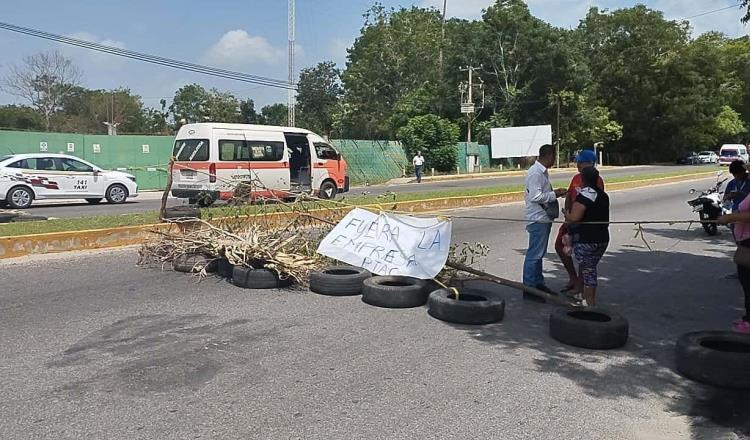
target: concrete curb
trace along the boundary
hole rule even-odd
[[[528,170],[524,169],[517,170],[512,169],[504,171],[477,173],[458,174],[431,176],[422,176],[422,183],[475,179],[487,179],[495,177],[505,177],[525,175]],[[415,177],[402,177],[389,180],[386,185],[403,185],[417,182]],[[577,171],[576,167],[566,167],[564,168],[553,168],[549,169],[550,174],[564,173]],[[601,170],[616,169],[623,169],[638,168],[642,166],[630,166],[618,167],[610,166],[596,167]]]
[[[0,237],[0,259],[16,258],[30,255],[111,248],[141,244],[153,231],[170,227],[164,223],[147,225],[91,230],[63,232],[7,237]],[[414,213],[424,213],[463,208],[471,208],[523,201],[524,194],[522,191],[472,196],[459,196],[400,202],[384,202],[380,204],[361,206],[361,208],[384,209]],[[679,176],[614,183],[607,186],[608,191],[622,190],[668,183],[688,181],[713,176],[713,171]],[[312,213],[326,213],[325,218],[334,221],[341,218],[354,207],[314,210]],[[284,213],[265,214],[270,224],[280,220]],[[221,219],[216,219],[211,222],[221,223]]]

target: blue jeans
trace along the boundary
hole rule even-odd
[[[531,287],[535,287],[544,285],[543,268],[543,259],[547,251],[548,243],[552,225],[551,223],[533,223],[526,226],[529,236],[529,243],[524,262],[523,273],[523,284]]]
[[[422,178],[422,170],[423,166],[422,165],[418,165],[416,166],[415,167],[415,175],[418,183],[420,183]]]

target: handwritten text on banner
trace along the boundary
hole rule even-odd
[[[401,275],[424,279],[434,278],[443,268],[447,259],[451,241],[451,221],[434,218],[421,218],[404,215],[382,213],[378,215],[367,210],[356,208],[344,217],[324,239],[319,246],[318,253],[352,265],[364,268],[375,274],[382,275]]]

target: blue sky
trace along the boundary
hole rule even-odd
[[[287,2],[283,0],[126,0],[28,0],[4,2],[1,21],[98,42],[132,50],[282,79],[287,77]],[[233,91],[240,98],[254,98],[259,105],[286,101],[286,91],[204,76],[91,52],[0,30],[0,75],[5,75],[8,65],[18,63],[23,57],[43,50],[58,49],[75,61],[83,73],[82,85],[92,88],[112,88],[124,86],[143,97],[147,106],[158,106],[160,98],[170,98],[179,86],[195,82],[210,87]],[[324,60],[335,60],[342,68],[346,60],[346,48],[352,44],[363,23],[362,14],[373,4],[373,0],[297,0],[297,67],[303,68]],[[557,26],[575,27],[590,5],[613,9],[636,3],[620,0],[528,0],[530,8],[535,15]],[[734,0],[647,0],[642,3],[665,12],[669,19],[685,18],[735,4]],[[717,29],[732,37],[749,34],[749,28],[739,23],[740,9],[732,9],[691,19],[695,34]],[[448,0],[448,15],[476,19],[493,0]],[[442,6],[442,0],[380,0],[387,6]],[[23,102],[0,90],[0,103]]]

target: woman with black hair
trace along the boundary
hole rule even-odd
[[[570,230],[573,236],[573,250],[576,260],[579,264],[579,270],[582,276],[578,283],[583,283],[583,306],[596,306],[597,272],[597,266],[608,246],[610,238],[609,233],[609,213],[610,205],[608,195],[597,184],[599,173],[595,167],[588,167],[580,171],[583,185],[570,210],[565,213],[566,223],[570,223]]]

